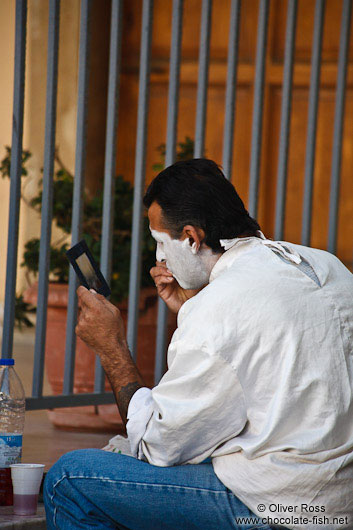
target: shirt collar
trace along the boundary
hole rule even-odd
[[[234,259],[254,245],[262,244],[276,252],[289,261],[296,264],[301,263],[301,256],[289,245],[286,242],[274,241],[267,239],[261,231],[257,231],[258,236],[252,236],[240,238],[226,239],[221,239],[220,242],[221,246],[225,249],[225,251],[215,264],[210,275],[209,282],[213,281],[222,271],[230,266]]]

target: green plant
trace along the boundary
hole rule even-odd
[[[118,302],[127,296],[129,283],[129,268],[131,241],[131,226],[133,195],[133,187],[118,174],[115,178],[113,239],[113,256],[111,286],[113,302]],[[66,240],[71,230],[72,202],[74,177],[64,166],[58,156],[56,156],[56,163],[59,167],[54,176],[53,187],[53,218],[56,224],[63,232]],[[101,238],[101,221],[103,202],[103,194],[101,190],[94,198],[89,199],[85,193],[83,212],[83,237],[86,241],[95,259],[99,262],[100,258]],[[67,243],[63,243],[62,240],[51,245],[50,254],[50,277],[53,281],[64,283],[68,281],[69,263],[65,255],[66,251],[69,247]],[[144,216],[143,223],[142,250],[142,268],[144,272],[142,276],[142,287],[153,284],[148,273],[155,260],[155,245],[149,231],[148,220]],[[36,276],[38,272],[40,239],[32,238],[25,245],[21,266],[26,268],[26,273],[31,272]],[[38,194],[26,203],[32,208],[41,213],[42,198],[41,181]],[[7,155],[2,161],[0,169],[3,178],[9,175],[11,156],[11,150],[7,147]],[[26,156],[22,158],[23,164],[22,175],[27,175],[28,171],[25,164],[31,158],[31,153],[27,151]]]
[[[2,177],[3,178],[10,177],[11,154],[11,149],[9,146],[5,146],[6,152],[6,156],[2,159],[0,167],[0,173]],[[25,169],[25,164],[30,157],[31,157],[31,153],[27,150],[23,150],[22,153],[22,161],[21,175],[23,176],[27,176],[28,172],[26,168]]]
[[[176,161],[184,160],[188,159],[193,158],[194,154],[194,140],[187,136],[186,136],[184,141],[177,144],[176,157]],[[154,171],[161,171],[164,167],[164,163],[166,152],[166,144],[163,143],[158,146],[156,150],[159,152],[161,160],[160,162],[153,165],[152,167]]]
[[[28,313],[36,313],[36,308],[32,306],[23,300],[23,295],[15,295],[15,322],[21,331],[23,326],[28,327],[33,327],[33,323],[31,321],[27,316]]]
[[[129,285],[129,275],[132,223],[133,187],[119,174],[115,179],[114,205],[113,242],[111,286],[113,302],[118,302],[127,297]],[[56,154],[55,160],[57,169],[54,174],[53,185],[53,219],[56,224],[63,232],[63,237],[58,241],[52,243],[50,250],[50,280],[66,284],[68,280],[69,266],[65,253],[70,246],[65,242],[71,231],[72,202],[74,178]],[[84,199],[82,229],[83,236],[95,259],[100,262],[103,197],[102,190],[95,197],[90,198],[85,194]],[[148,272],[155,262],[155,244],[150,234],[148,218],[144,215],[142,230],[142,269],[141,286],[154,285]],[[26,276],[29,281],[29,272],[36,276],[38,272],[40,239],[32,238],[25,245],[21,267],[26,268]],[[192,157],[194,143],[190,138],[186,137],[185,141],[178,144],[177,161]],[[40,214],[42,201],[42,183],[40,179],[38,194],[29,200],[22,195],[23,199],[27,205],[35,210]],[[11,147],[6,147],[6,155],[1,162],[0,171],[2,178],[10,177]],[[21,294],[17,299],[19,322],[29,325],[25,316],[26,309]],[[152,166],[155,171],[161,170],[164,166],[163,162],[165,157],[165,143],[156,148],[161,158],[161,162]],[[27,177],[28,173],[26,165],[31,156],[30,151],[23,151],[22,158],[22,175]]]

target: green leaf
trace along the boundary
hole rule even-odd
[[[5,145],[6,153],[4,158],[0,162],[0,173],[2,178],[10,178],[11,164],[11,147]],[[28,160],[32,155],[30,151],[26,150],[22,150],[21,176],[27,176],[28,174],[27,167],[26,169],[25,165]]]
[[[23,299],[23,295],[17,295],[16,293],[15,300],[15,323],[19,328],[22,332],[23,327],[33,327],[34,325],[27,316],[27,313],[32,313],[36,312],[36,308],[27,303]]]

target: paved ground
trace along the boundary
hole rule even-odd
[[[46,529],[44,505],[40,504],[38,507],[37,514],[32,516],[18,516],[12,514],[12,507],[0,507],[0,528],[8,530],[44,530]]]

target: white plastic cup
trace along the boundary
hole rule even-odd
[[[13,508],[13,513],[17,515],[35,515],[37,511],[38,496],[43,475],[45,464],[10,464],[13,489],[13,497],[14,501]]]

